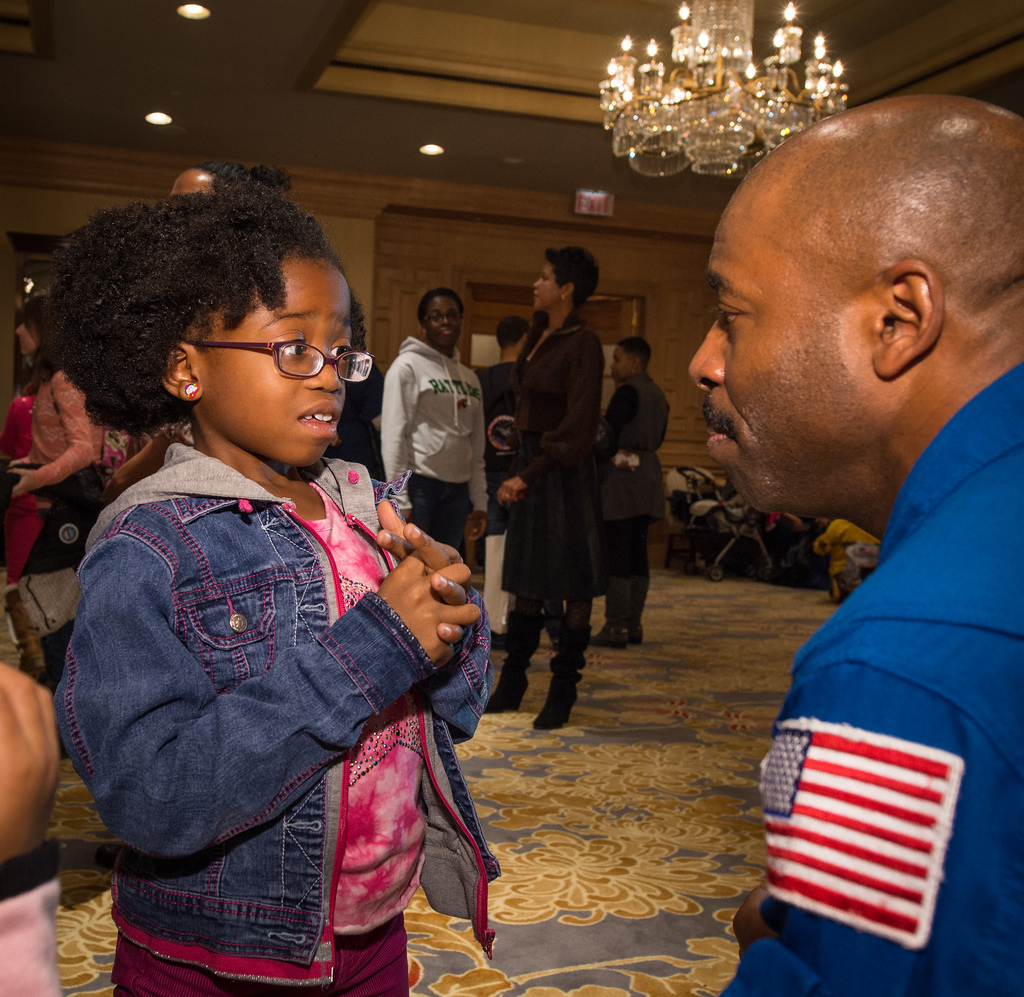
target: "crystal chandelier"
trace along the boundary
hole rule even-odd
[[[608,77],[600,86],[605,129],[612,131],[614,155],[628,158],[629,165],[640,175],[669,176],[690,167],[700,174],[737,175],[746,171],[756,158],[815,121],[846,109],[847,85],[840,82],[842,62],[827,60],[824,36],[817,35],[813,57],[806,61],[804,85],[801,90],[795,68],[801,58],[802,28],[793,23],[797,12],[791,2],[784,12],[785,23],[774,35],[774,53],[765,59],[761,76],[752,61],[754,0],[698,0],[679,9],[681,23],[672,29],[672,60],[678,64],[667,77],[654,40],[647,47],[647,61],[638,67],[628,35],[622,42],[622,54],[609,62]]]

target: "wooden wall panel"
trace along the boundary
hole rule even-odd
[[[292,177],[294,199],[309,211],[342,217],[376,219],[382,211],[399,209],[409,212],[500,213],[518,222],[544,223],[554,219],[567,230],[580,232],[575,241],[586,241],[592,231],[612,229],[617,232],[640,230],[665,233],[670,237],[704,239],[713,236],[719,213],[704,208],[616,199],[614,219],[574,215],[572,192],[562,194],[357,173],[282,163]],[[165,197],[176,175],[195,162],[195,156],[95,146],[45,140],[0,136],[0,183],[23,187],[110,194],[122,197]]]
[[[384,211],[377,221],[377,235],[374,350],[384,368],[392,361],[405,335],[417,335],[415,307],[420,295],[432,285],[450,286],[468,301],[471,295],[470,283],[530,287],[543,264],[543,250],[548,247],[582,242],[597,258],[601,268],[600,293],[643,300],[643,331],[652,347],[651,374],[665,391],[671,406],[670,428],[660,455],[664,466],[710,462],[705,447],[706,431],[699,413],[703,395],[690,383],[686,369],[710,322],[714,299],[704,277],[711,239],[671,240],[648,235],[594,232],[582,240],[578,231],[562,229],[556,222],[547,227],[483,219],[476,221],[439,212],[436,217]],[[631,308],[623,303],[623,319],[628,323]],[[468,342],[459,349],[468,355]]]
[[[342,228],[356,219],[373,224],[372,348],[386,368],[406,336],[419,333],[414,309],[422,292],[432,286],[449,285],[462,294],[470,283],[530,287],[538,275],[546,247],[582,243],[595,253],[602,267],[601,294],[642,299],[641,326],[653,349],[651,372],[667,393],[673,409],[662,464],[708,463],[698,391],[687,381],[686,367],[710,321],[711,296],[703,277],[718,213],[700,207],[617,200],[614,219],[574,216],[571,195],[358,174],[292,165],[295,199],[309,210],[328,215]],[[164,197],[171,181],[194,157],[0,136],[0,181],[17,194],[17,204],[89,201],[93,208],[128,197]],[[10,216],[16,230],[65,233],[83,221],[89,211],[75,210],[73,218],[57,224],[43,208]],[[0,311],[0,355],[7,352],[13,328],[9,307]],[[370,244],[369,227],[357,233],[360,253]],[[0,277],[6,266],[0,251]]]

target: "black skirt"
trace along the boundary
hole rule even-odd
[[[509,516],[503,566],[503,588],[521,598],[546,600],[587,601],[605,593],[607,580],[600,502],[595,460],[590,455],[581,466],[556,467],[529,487],[524,498],[512,504]],[[517,456],[516,473],[522,472],[541,452],[539,432],[522,432]]]

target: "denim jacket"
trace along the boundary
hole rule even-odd
[[[452,744],[473,734],[492,685],[485,617],[463,637],[449,663],[436,670],[417,640],[380,596],[369,594],[338,617],[331,556],[296,520],[285,502],[215,459],[174,445],[162,470],[127,491],[98,522],[79,572],[83,592],[56,705],[63,741],[109,829],[127,843],[113,877],[114,919],[127,938],[166,958],[202,965],[221,975],[283,984],[326,983],[334,972],[333,902],[341,856],[335,855],[345,809],[344,758],[367,720],[411,689],[420,709],[424,771],[419,793],[427,824],[421,884],[436,911],[472,920],[477,939],[489,955],[494,933],[487,926],[487,883],[500,872],[488,849]],[[374,485],[362,466],[323,460],[305,473],[339,504],[353,526],[372,534],[378,529],[375,502],[391,495],[393,486]]]

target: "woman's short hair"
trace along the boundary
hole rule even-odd
[[[572,281],[573,287],[573,303],[576,308],[581,305],[595,292],[599,278],[599,267],[593,255],[583,247],[569,246],[559,249],[550,248],[545,251],[545,257],[552,268],[556,282],[560,286]]]
[[[230,331],[261,305],[274,310],[285,302],[284,260],[294,259],[320,262],[345,273],[318,222],[280,194],[254,183],[232,183],[208,193],[181,194],[155,203],[138,202],[97,212],[53,258],[56,278],[51,295],[55,356],[67,377],[85,394],[85,406],[96,422],[132,433],[149,433],[186,418],[192,406],[166,392],[162,384],[178,343],[210,336],[217,318]],[[353,347],[362,348],[366,339],[359,308],[353,304],[350,314]]]
[[[456,291],[450,288],[444,287],[438,287],[427,291],[421,298],[417,308],[417,315],[418,321],[422,324],[426,318],[428,305],[433,298],[438,297],[448,297],[455,301],[460,316],[464,315],[464,306],[462,300]]]

